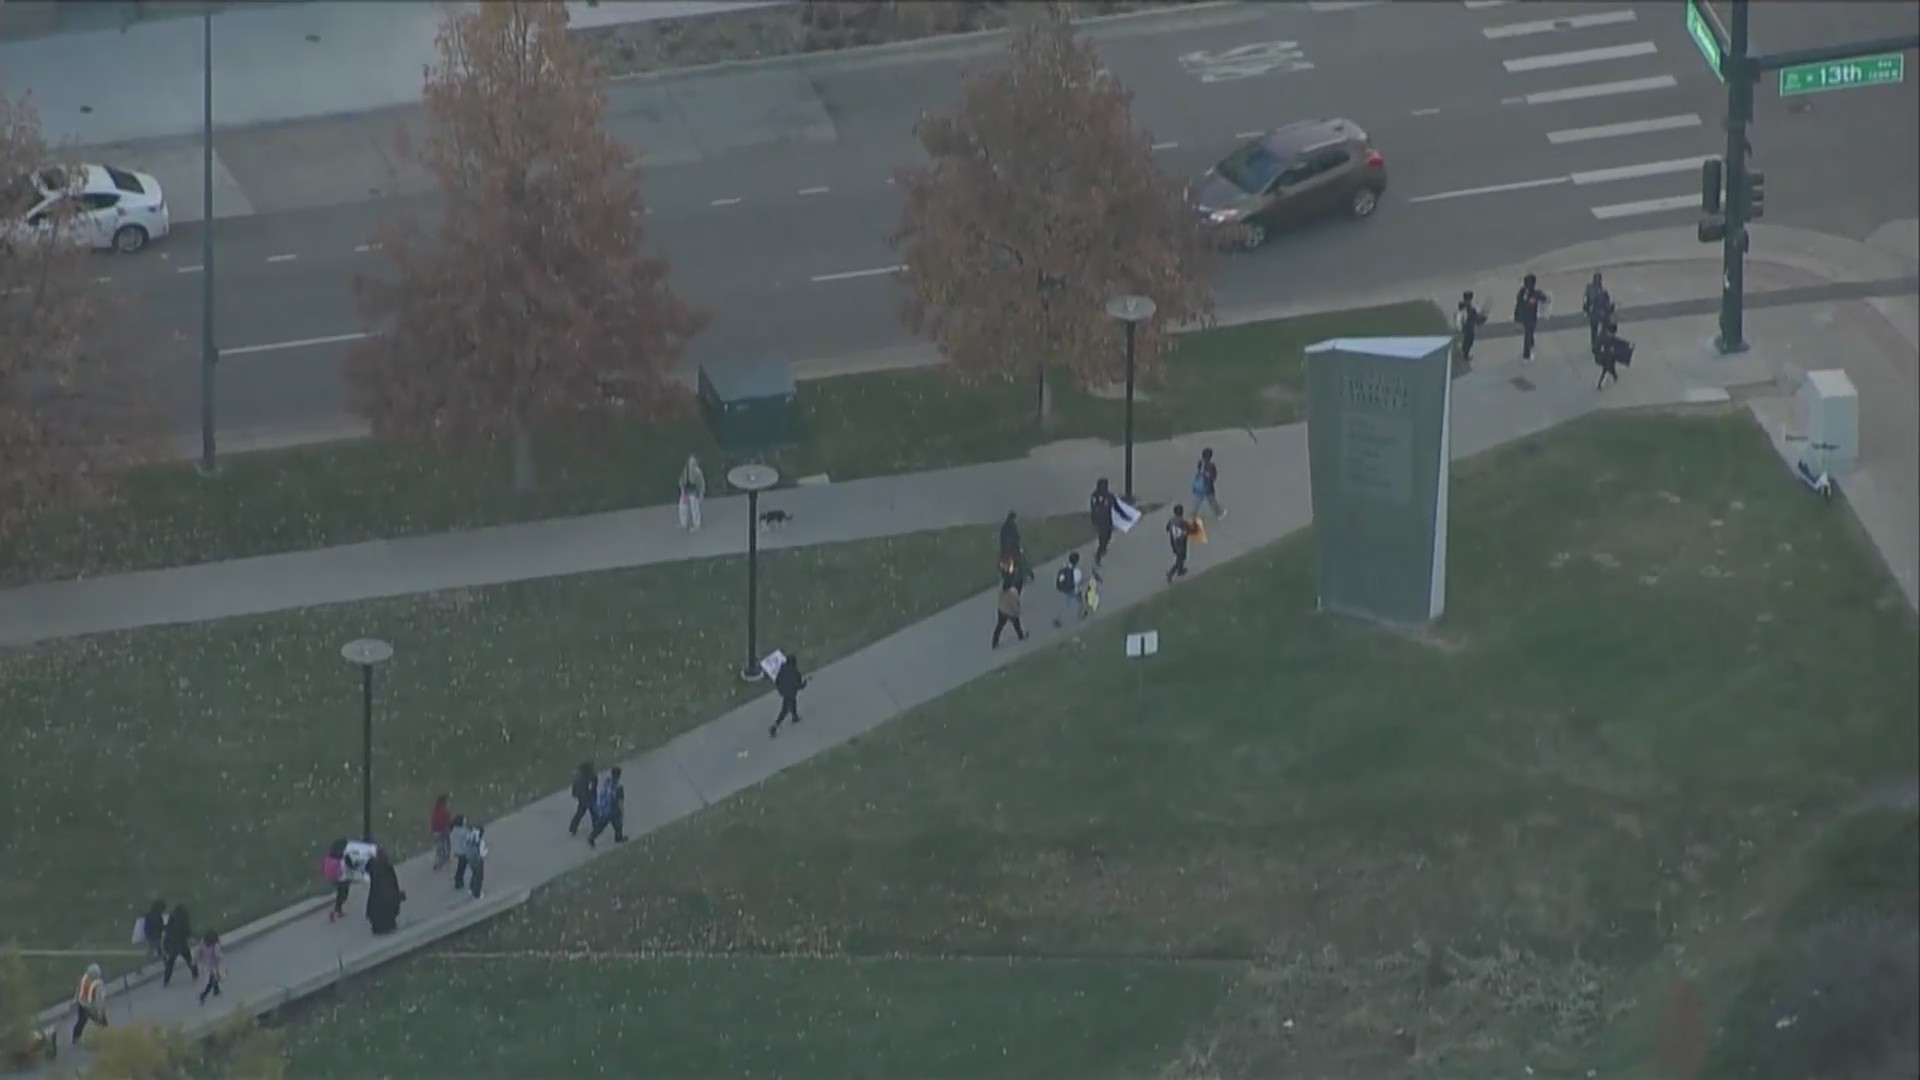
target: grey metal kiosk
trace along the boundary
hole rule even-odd
[[[801,436],[796,384],[784,362],[765,356],[745,356],[703,364],[699,371],[698,394],[702,413],[717,442],[726,449],[746,450],[795,442]]]
[[[1384,337],[1334,339],[1308,346],[1306,353],[1311,491],[1319,610],[1403,625],[1423,625],[1439,618],[1445,607],[1451,404],[1450,337]]]

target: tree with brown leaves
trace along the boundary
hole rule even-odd
[[[906,204],[891,242],[905,264],[902,318],[910,328],[933,339],[963,380],[1035,378],[1037,413],[1044,423],[1048,406],[1046,367],[1064,366],[1081,385],[1110,385],[1123,364],[1121,328],[1105,311],[1107,300],[1124,292],[1154,299],[1161,317],[1137,330],[1136,365],[1143,378],[1155,374],[1170,344],[1169,327],[1209,319],[1212,307],[1206,280],[1208,250],[1197,217],[1184,207],[1179,186],[1155,168],[1149,136],[1134,127],[1131,92],[1103,69],[1093,45],[1077,38],[1062,7],[1050,4],[1015,32],[1003,63],[968,74],[958,104],[945,115],[924,114],[914,129],[930,160],[896,174]]]
[[[27,229],[24,218],[43,199],[42,170],[55,163],[29,102],[11,102],[0,94],[0,541],[43,515],[95,506],[116,496],[116,481],[130,466],[152,460],[158,446],[152,376],[155,349],[131,341],[127,313],[95,280],[94,256],[79,239],[71,203],[56,205],[46,230]]]
[[[417,147],[403,139],[399,150],[434,178],[445,208],[436,238],[399,213],[383,224],[380,237],[394,274],[358,282],[362,313],[373,333],[347,362],[351,401],[380,438],[455,448],[512,439],[517,488],[533,486],[533,433],[591,432],[595,422],[622,417],[655,418],[680,408],[688,398],[672,369],[706,318],[679,300],[668,285],[666,263],[641,254],[643,212],[635,156],[600,127],[604,102],[591,61],[568,37],[563,4],[503,1],[450,12],[437,38],[440,62],[425,82],[426,133]]]

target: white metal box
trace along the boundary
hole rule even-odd
[[[1802,453],[1803,459],[1812,467],[1836,474],[1845,472],[1856,463],[1859,455],[1859,404],[1857,391],[1846,373],[1841,369],[1809,371],[1797,392],[1797,409],[1802,433],[1806,440]]]

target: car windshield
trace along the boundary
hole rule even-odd
[[[1286,162],[1272,154],[1263,143],[1255,142],[1239,148],[1216,165],[1216,173],[1248,194],[1256,194],[1265,190],[1283,171]]]
[[[132,173],[106,165],[105,170],[115,187],[123,193],[136,194],[145,194],[145,189],[138,179]]]

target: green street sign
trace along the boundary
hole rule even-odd
[[[1799,65],[1781,69],[1779,73],[1779,92],[1782,97],[1834,90],[1901,83],[1904,79],[1904,54],[1890,53],[1843,60]]]
[[[1724,81],[1722,52],[1715,36],[1700,7],[1703,0],[1688,0],[1686,7],[1686,25],[1689,35],[1715,75]]]

